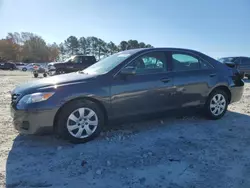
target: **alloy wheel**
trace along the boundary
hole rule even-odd
[[[225,97],[221,94],[217,94],[211,99],[210,104],[210,110],[213,115],[217,116],[221,115],[224,111],[226,107],[226,101]]]
[[[86,138],[93,134],[97,128],[98,124],[98,119],[97,115],[92,109],[88,108],[78,108],[69,115],[67,122],[67,127],[68,131],[73,137],[78,138]]]

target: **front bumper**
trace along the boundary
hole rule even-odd
[[[13,119],[13,121],[12,121],[15,128],[17,130],[21,133],[26,134],[36,134],[45,131],[49,130],[53,130],[53,124],[55,115],[57,111],[57,109],[47,110],[40,110],[32,111],[18,110],[14,109],[11,105],[11,115]]]

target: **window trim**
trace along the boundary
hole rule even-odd
[[[170,52],[171,66],[171,70],[169,71],[174,72],[187,72],[201,70],[210,70],[208,69],[201,69],[201,65],[200,61],[204,61],[206,63],[212,68],[210,69],[214,69],[214,66],[210,63],[202,58],[198,55],[194,53],[181,50],[171,50]],[[173,70],[173,59],[172,55],[175,54],[180,54],[187,55],[191,56],[195,58],[199,61],[198,64],[199,62],[199,67],[198,69],[188,70],[182,70],[176,71],[178,70]]]
[[[139,74],[135,74],[138,75],[150,75],[155,74],[166,73],[170,72],[169,67],[169,65],[172,63],[168,62],[168,53],[167,55],[168,50],[161,49],[163,50],[154,50],[146,51],[136,56],[129,61],[119,70],[113,75],[114,79],[118,74],[119,76],[119,74],[123,68],[124,68],[138,58],[147,54],[150,53],[160,52],[163,53],[166,59],[165,65],[166,63],[166,69],[162,72],[151,73]]]

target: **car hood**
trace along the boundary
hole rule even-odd
[[[26,83],[19,85],[11,92],[17,94],[30,93],[34,91],[35,90],[45,88],[51,86],[59,86],[65,84],[71,84],[81,82],[85,82],[96,78],[98,76],[96,75],[91,75],[75,72],[72,73],[54,76],[33,81],[30,81]]]

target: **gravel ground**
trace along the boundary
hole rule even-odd
[[[250,187],[250,145],[250,83],[246,83],[244,96],[240,102],[230,105],[229,110],[221,120],[214,121],[206,120],[199,116],[190,115],[186,116],[156,118],[147,120],[109,126],[98,138],[85,144],[75,145],[56,139],[51,135],[43,136],[19,136],[12,126],[9,110],[10,96],[9,92],[18,84],[33,79],[31,73],[0,71],[0,161],[0,187],[82,187],[86,188],[93,187],[117,188],[122,187],[142,187],[197,188],[212,187],[217,188],[222,187],[229,188]]]

